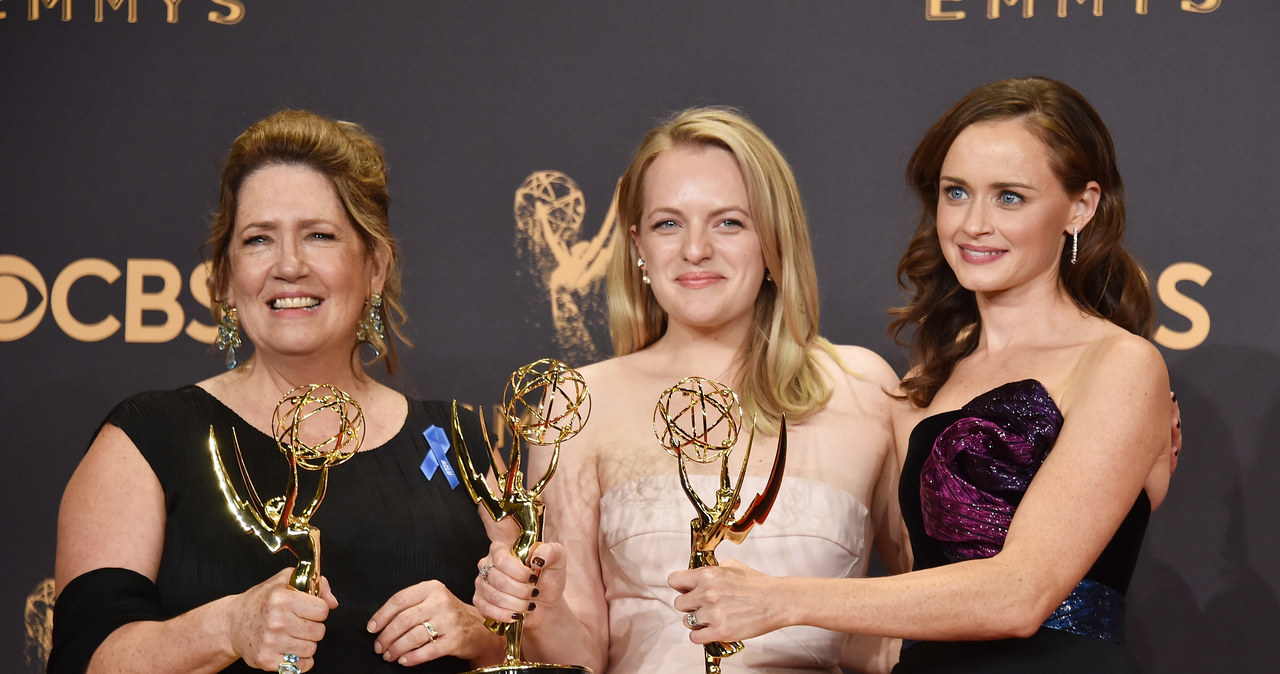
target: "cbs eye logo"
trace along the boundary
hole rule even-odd
[[[0,255],[0,342],[14,341],[23,337],[32,332],[42,319],[47,307],[49,294],[43,278],[36,267],[24,259],[13,255]],[[28,311],[32,302],[32,289],[38,298],[38,305]]]
[[[182,274],[172,262],[160,259],[128,259],[124,271],[107,260],[92,258],[76,259],[59,272],[51,286],[47,286],[44,277],[32,263],[18,256],[0,254],[0,342],[17,341],[32,333],[42,321],[46,313],[50,313],[64,334],[79,341],[90,342],[105,340],[123,329],[125,341],[132,343],[153,343],[168,342],[184,332],[193,340],[212,344],[217,328],[194,320],[188,320],[179,297],[184,285]],[[123,321],[110,313],[92,320],[74,314],[67,302],[72,287],[82,279],[95,278],[113,285],[124,276],[125,309]],[[189,296],[205,308],[210,304],[207,288],[208,265],[202,262],[188,275]],[[159,290],[147,291],[148,281]],[[163,316],[163,322],[154,323],[155,316]],[[153,322],[144,322],[144,315],[149,315]]]

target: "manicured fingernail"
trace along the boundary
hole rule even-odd
[[[518,620],[521,618],[521,614],[519,613],[514,612],[510,615],[512,616],[512,620]]]
[[[537,597],[538,597],[540,593],[539,589],[535,588],[534,588],[532,592],[532,597],[536,598]]]
[[[534,583],[538,581],[539,576],[536,574],[531,574],[529,583]]]
[[[382,654],[384,649],[382,647],[379,643],[375,642],[374,649],[376,654]]]
[[[533,565],[540,568],[545,565],[545,560],[539,557],[535,557],[532,561]]]
[[[366,627],[367,631],[371,633],[376,632],[377,628],[376,621],[370,620]]]
[[[532,602],[530,602],[528,608],[529,612],[535,610],[536,606],[536,604]]]

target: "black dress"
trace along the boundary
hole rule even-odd
[[[365,627],[374,612],[396,592],[424,580],[438,579],[456,596],[470,604],[477,561],[488,552],[488,540],[476,508],[463,485],[452,486],[441,469],[428,479],[421,465],[429,450],[423,432],[432,425],[449,430],[451,406],[443,402],[410,401],[406,424],[383,446],[363,451],[330,470],[327,494],[312,523],[321,530],[322,570],[340,604],[326,619],[326,635],[318,645],[313,672],[399,672],[407,669],[374,653],[374,637]],[[105,421],[124,430],[150,465],[164,490],[166,514],[165,542],[156,584],[163,613],[171,617],[226,595],[242,592],[297,561],[288,551],[273,556],[257,538],[240,530],[216,485],[207,441],[213,427],[224,462],[241,496],[245,496],[232,449],[232,429],[236,433],[249,475],[264,500],[283,493],[288,467],[274,440],[257,430],[201,388],[189,386],[177,391],[144,393],[128,399],[115,408]],[[490,465],[477,418],[461,409],[464,434],[478,471]],[[464,660],[445,657],[412,669],[427,672],[460,672],[470,668]],[[316,472],[300,470],[300,502],[315,494]],[[252,671],[241,660],[224,671]]]
[[[898,495],[914,552],[914,569],[926,569],[964,560],[990,557],[1000,551],[1012,516],[1036,473],[1053,446],[1064,419],[1046,390],[1034,379],[1007,384],[980,395],[959,410],[924,418],[912,432]],[[906,641],[895,673],[944,672],[1135,672],[1138,668],[1124,646],[1125,597],[1150,513],[1150,502],[1143,491],[1088,574],[1042,627],[1031,638],[965,642]]]

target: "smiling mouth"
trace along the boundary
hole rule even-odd
[[[321,304],[321,300],[313,297],[289,297],[285,298],[278,298],[272,301],[270,305],[273,310],[296,309],[313,309]]]
[[[960,249],[963,255],[972,259],[994,258],[1004,254],[1007,251],[999,249],[992,249],[978,250],[961,246]]]

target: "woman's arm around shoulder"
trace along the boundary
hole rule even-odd
[[[750,570],[718,569],[672,574],[685,595],[676,603],[679,610],[696,610],[713,626],[691,634],[694,643],[745,638],[790,624],[807,624],[834,630],[932,640],[980,640],[1031,635],[1093,565],[1136,499],[1169,444],[1168,374],[1156,349],[1143,339],[1127,335],[1100,340],[1090,348],[1057,395],[1065,420],[1057,441],[1014,514],[1002,551],[990,558],[965,561],[891,577],[862,579],[758,578]],[[762,625],[756,616],[738,617],[735,607],[763,604],[770,619]]]
[[[294,652],[300,656],[300,669],[309,670],[316,643],[323,635],[328,610],[337,605],[325,581],[320,598],[292,590],[287,584],[292,569],[286,569],[242,594],[220,599],[168,620],[130,622],[114,630],[95,650],[88,672],[217,672],[241,658],[255,667],[279,666],[283,653]],[[114,425],[104,426],[69,481],[59,511],[55,581],[60,594],[72,580],[96,569],[127,569],[155,583],[164,544],[165,510],[163,489],[150,467],[126,433]],[[96,606],[87,608],[103,610],[111,607]]]

